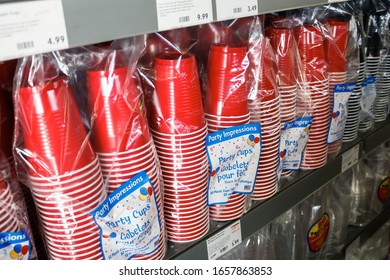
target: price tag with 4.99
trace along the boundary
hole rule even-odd
[[[36,1],[26,1],[1,4],[0,23],[0,40],[2,43],[0,50],[0,61],[26,56],[34,54],[47,52],[55,50],[64,49],[69,47],[65,22],[63,8],[61,0],[38,0]]]

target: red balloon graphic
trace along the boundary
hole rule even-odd
[[[23,255],[27,255],[27,254],[29,250],[29,249],[28,245],[24,245],[21,250],[21,252]]]
[[[260,142],[260,138],[258,137],[257,136],[254,140],[254,141],[256,144]]]
[[[151,187],[150,188],[149,186],[148,191],[149,196],[151,196],[153,193],[153,191]]]

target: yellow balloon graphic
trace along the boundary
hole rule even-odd
[[[309,133],[309,130],[306,126],[305,131],[307,133]]]
[[[18,252],[17,254],[13,249],[10,253],[10,257],[13,259],[17,259],[19,255],[18,256]]]
[[[140,194],[139,195],[139,199],[142,201],[146,201],[147,197],[147,196]]]
[[[249,139],[247,139],[247,143],[250,145],[254,144],[252,143],[254,142]]]

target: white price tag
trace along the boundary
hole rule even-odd
[[[0,40],[1,44],[0,51],[0,60],[6,60],[34,54],[47,52],[55,50],[64,49],[69,47],[63,9],[62,0],[40,0],[38,1],[27,1],[5,4],[1,4],[0,15]]]
[[[343,153],[342,158],[342,173],[358,162],[359,158],[359,144],[358,144],[354,146],[354,147],[347,151]]]
[[[158,30],[164,30],[195,25],[207,23],[213,21],[213,17],[212,2],[211,0],[156,0],[158,21]]]
[[[225,229],[219,232],[207,240],[208,259],[212,259],[214,260],[218,258],[232,249],[238,245],[242,242],[241,229],[240,221],[239,220]]]
[[[245,17],[258,14],[258,0],[243,0],[239,1],[235,0],[216,0],[216,4],[217,20],[224,20],[242,17]]]

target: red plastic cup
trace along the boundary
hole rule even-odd
[[[94,147],[97,152],[120,152],[139,147],[147,143],[150,139],[146,117],[142,109],[140,101],[141,94],[137,86],[137,81],[133,74],[128,72],[128,67],[123,67],[112,70],[100,71],[87,71],[87,80],[89,109],[93,122],[91,137]]]
[[[269,33],[270,41],[275,53],[278,65],[279,73],[278,71],[280,85],[287,86],[292,86],[296,84],[296,66],[294,34],[292,29],[280,28],[271,28],[267,30]]]
[[[171,134],[175,134],[192,132],[201,129],[205,124],[202,97],[200,87],[199,80],[195,58],[191,54],[171,53],[164,53],[156,57],[154,65],[155,75],[155,95],[151,109],[151,124],[153,129],[159,132]]]
[[[25,143],[25,148],[31,152],[29,160],[33,168],[32,173],[36,175],[49,176],[63,174],[70,171],[79,169],[93,161],[95,155],[90,143],[79,113],[68,84],[64,77],[45,84],[46,85],[24,88],[20,88],[18,98],[18,103],[20,107],[20,117],[23,136]]]
[[[203,65],[207,65],[208,61],[210,46],[213,44],[230,44],[233,40],[233,31],[230,26],[223,22],[213,22],[207,24],[199,25],[198,30],[198,36],[199,40],[197,46],[196,44],[196,49],[197,55],[200,59],[200,60]]]
[[[240,47],[224,44],[215,44],[211,46],[207,69],[208,86],[205,103],[205,111],[209,114],[224,116],[240,116],[248,113],[248,106],[247,102],[248,90],[248,74],[247,70],[249,62],[246,55],[247,49],[246,47]]]

